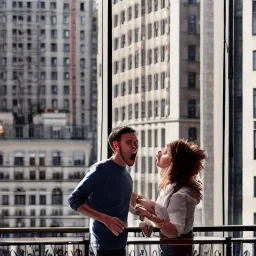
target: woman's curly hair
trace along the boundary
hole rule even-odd
[[[202,198],[202,185],[201,181],[196,178],[196,174],[198,174],[203,168],[203,163],[202,165],[203,160],[207,158],[207,155],[205,151],[200,149],[198,145],[193,142],[190,142],[186,140],[176,140],[167,145],[167,154],[171,156],[172,161],[170,166],[164,170],[162,170],[162,180],[159,186],[160,189],[164,189],[170,183],[174,184],[175,191],[177,191],[183,187],[187,187],[191,188],[192,192],[196,198],[200,201]]]

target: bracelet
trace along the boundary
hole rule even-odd
[[[159,223],[161,224],[157,227],[160,229],[162,229],[164,225],[164,221],[163,221]]]

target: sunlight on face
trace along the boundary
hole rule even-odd
[[[170,166],[171,162],[171,156],[168,154],[167,149],[167,148],[162,149],[164,150],[158,151],[158,154],[156,155],[157,163],[156,163],[159,168],[166,168]]]

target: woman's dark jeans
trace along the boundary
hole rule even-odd
[[[161,256],[191,256],[193,252],[193,246],[191,245],[160,245],[161,251]],[[193,238],[193,233],[191,230],[189,233],[181,235],[179,238]],[[162,233],[160,231],[160,237],[162,238],[166,238],[166,236]]]

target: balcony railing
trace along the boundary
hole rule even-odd
[[[226,256],[255,255],[255,248],[256,238],[251,237],[246,238],[243,233],[245,231],[256,232],[256,226],[217,226],[207,227],[194,227],[195,237],[190,239],[159,239],[159,229],[154,229],[153,235],[150,239],[143,236],[140,228],[127,228],[128,236],[126,251],[127,256],[147,256],[151,255],[160,256],[160,245],[185,246],[190,244],[193,248],[193,255],[199,256],[204,255],[211,255]],[[17,255],[69,255],[86,256],[93,255],[89,245],[89,228],[66,228],[0,228],[0,252],[4,255],[8,255],[12,254]],[[211,233],[211,236],[205,236],[199,235],[201,233]],[[212,236],[214,234],[219,234],[216,236]],[[233,231],[236,237],[233,236]]]

